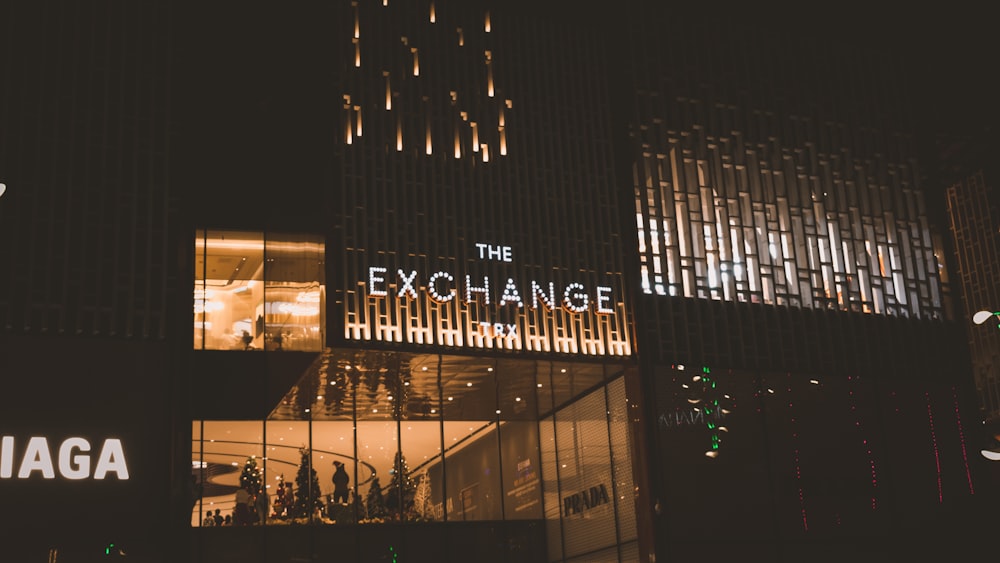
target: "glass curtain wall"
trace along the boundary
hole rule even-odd
[[[591,390],[540,421],[541,466],[544,476],[544,510],[549,548],[549,561],[631,561],[637,558],[637,533],[626,395],[623,376],[604,385],[605,378],[576,366],[555,366],[550,376],[556,388],[560,380],[571,388]]]
[[[559,496],[542,502],[543,480],[564,494],[575,494],[594,485],[610,504],[616,490],[630,490],[631,464],[628,453],[625,404],[608,406],[603,385],[610,370],[600,365],[565,364],[527,360],[427,355],[376,351],[328,350],[321,353],[296,384],[285,394],[266,421],[196,421],[193,426],[193,467],[208,491],[192,515],[192,525],[205,526],[203,510],[216,508],[234,524],[240,487],[250,493],[248,525],[321,524],[449,521],[542,520],[550,506],[563,506]],[[576,480],[556,483],[543,452],[552,437],[552,411],[568,403],[558,416],[559,462],[571,464]],[[610,546],[635,537],[612,527]],[[548,421],[539,432],[539,417],[548,414]],[[616,382],[620,392],[617,402],[624,401],[624,386]],[[585,399],[575,400],[582,390],[592,390]],[[627,510],[634,530],[634,510]]]

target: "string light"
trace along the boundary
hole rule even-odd
[[[871,497],[871,509],[876,511],[878,498],[876,493],[878,485],[876,464],[869,441],[864,435],[861,420],[857,413],[855,393],[852,386],[855,378],[848,375],[848,391],[850,407],[851,412],[855,414],[855,426],[858,431],[862,433],[862,443],[866,450],[868,457],[873,493]]]
[[[970,494],[975,494],[968,458],[964,431],[957,393],[957,389],[953,386],[952,388],[953,396],[953,406],[960,439],[961,448]]]
[[[943,503],[943,494],[942,477],[940,460],[938,444],[937,443],[932,410],[929,392],[925,392],[925,400],[927,408],[928,420],[935,460],[936,470],[937,484],[939,496],[939,503]]]

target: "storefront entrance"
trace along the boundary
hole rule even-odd
[[[635,544],[635,520],[623,367],[618,365],[350,350],[325,350],[285,394],[265,420],[195,420],[192,425],[192,471],[204,491],[191,516],[200,551],[215,552],[235,534],[276,542],[307,524],[311,543],[324,544],[343,533],[324,529],[350,527],[354,538],[373,534],[375,545],[392,538],[411,538],[417,525],[420,540],[442,534],[452,538],[495,537],[501,547],[489,550],[504,557],[527,550],[519,560],[571,560],[575,556]]]

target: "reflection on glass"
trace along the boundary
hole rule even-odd
[[[263,340],[263,305],[264,289],[262,284],[264,247],[262,234],[233,231],[200,231],[196,243],[194,303],[195,333],[194,345],[196,349],[235,350],[248,350],[261,349]]]
[[[325,311],[324,244],[320,237],[305,235],[270,235],[268,240],[259,232],[201,230],[197,233],[195,244],[194,322],[194,348],[218,350],[321,350],[324,341]]]
[[[567,557],[577,555],[615,544],[616,534],[611,467],[609,463],[610,453],[604,390],[599,389],[558,412],[555,416],[558,472],[561,498],[562,523]]]
[[[244,500],[243,495],[236,493],[241,489],[247,490],[248,494],[259,490],[263,483],[262,423],[258,421],[205,421],[193,425],[192,468],[201,479],[202,487],[201,513],[192,514],[193,522],[197,519],[198,525],[232,525],[238,524],[253,525],[253,520],[246,520],[243,509],[237,510],[237,499]],[[214,519],[210,524],[205,518],[204,511],[211,511]]]
[[[353,424],[349,421],[313,421],[313,464],[318,476],[321,489],[320,495],[324,505],[324,518],[332,523],[352,523],[356,521],[354,488],[360,480],[370,480],[371,472],[367,465],[355,463],[354,433]]]
[[[264,323],[265,327],[265,346],[267,350],[286,350],[317,351],[322,348],[323,338],[322,329],[325,325],[324,246],[320,237],[295,236],[270,234],[266,242],[264,275],[265,289]]]
[[[222,478],[217,466],[225,466],[231,488],[220,495],[210,490],[204,505],[192,509],[192,525],[201,525],[202,509],[222,503],[222,513],[234,514],[235,488],[245,474],[263,508],[252,507],[252,524],[363,524],[392,521],[420,522],[458,520],[548,520],[560,530],[561,500],[554,459],[575,455],[601,456],[578,470],[608,470],[610,453],[605,408],[585,398],[558,412],[563,425],[541,424],[548,441],[540,439],[537,415],[539,373],[547,375],[564,367],[581,382],[602,381],[603,367],[563,364],[557,368],[545,362],[508,359],[503,360],[363,350],[325,350],[274,406],[265,425],[258,421],[195,421],[192,431],[195,475],[205,474],[206,482]],[[580,442],[561,443],[558,457],[554,448],[555,429],[562,438],[578,429]],[[340,494],[334,478],[339,463],[347,477],[346,494]],[[608,492],[615,488],[605,480]]]

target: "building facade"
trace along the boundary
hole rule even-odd
[[[741,15],[628,2],[610,11],[513,3],[347,0],[277,9],[255,4],[198,8],[109,3],[67,8],[44,4],[6,8],[10,40],[32,56],[5,55],[0,162],[0,256],[10,267],[0,279],[1,366],[9,381],[0,454],[0,488],[20,508],[13,536],[43,538],[12,547],[21,560],[86,561],[98,556],[148,561],[677,561],[705,555],[767,561],[892,558],[975,547],[996,493],[979,452],[981,431],[967,344],[950,311],[942,233],[926,188],[899,67],[822,33],[813,37]]]

